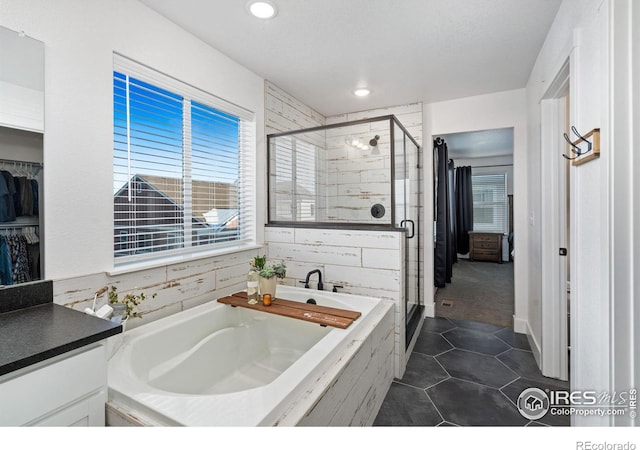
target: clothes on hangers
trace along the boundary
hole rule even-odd
[[[1,283],[6,285],[23,283],[34,280],[39,278],[39,249],[37,245],[29,245],[25,236],[21,234],[17,235],[0,236],[0,279]]]
[[[27,177],[19,177],[20,191],[20,196],[22,207],[22,215],[27,216],[33,216],[33,192],[30,181]]]
[[[8,222],[16,220],[16,215],[14,205],[13,197],[15,193],[15,187],[13,182],[13,178],[9,172],[3,171],[2,170],[0,178],[0,222]]]
[[[0,178],[0,222],[10,222],[15,221],[18,216],[39,216],[39,206],[38,181],[24,176],[13,176],[8,170],[2,170]]]
[[[11,255],[8,243],[4,238],[0,238],[0,284],[5,285],[9,285],[13,284],[12,275],[12,268]]]
[[[37,180],[33,179],[31,179],[31,185],[33,196],[33,216],[39,216],[39,192],[38,190],[39,188]]]

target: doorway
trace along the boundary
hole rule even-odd
[[[514,229],[513,222],[513,197],[514,175],[513,165],[514,127],[437,135],[434,144],[434,167],[441,167],[434,175],[434,190],[436,197],[434,213],[436,232],[434,272],[435,290],[435,316],[482,322],[512,328],[515,305],[513,258]],[[442,159],[446,159],[446,167],[442,163]]]
[[[540,359],[540,364],[543,375],[564,380],[569,380],[569,354],[570,350],[569,333],[570,311],[570,265],[571,251],[569,247],[571,222],[570,217],[570,159],[572,155],[568,141],[572,141],[570,127],[571,120],[570,109],[570,67],[568,59],[558,73],[541,102],[542,121],[541,181],[546,188],[542,190],[542,198],[541,223],[542,299],[541,303],[542,321],[542,345]]]

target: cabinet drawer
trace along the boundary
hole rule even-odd
[[[496,242],[497,240],[497,236],[493,235],[474,235],[473,239],[477,242]]]
[[[475,250],[482,249],[492,249],[497,252],[498,246],[498,242],[495,242],[481,241],[479,242],[474,242],[473,246]]]
[[[498,254],[497,250],[483,249],[474,249],[474,257],[487,256],[495,258]]]

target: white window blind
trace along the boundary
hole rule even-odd
[[[120,56],[114,58],[114,255],[117,263],[230,246],[252,240],[254,235],[254,190],[253,186],[255,129],[252,113]]]
[[[506,174],[502,173],[493,175],[472,175],[473,209],[473,227],[474,231],[478,231],[497,232],[502,233],[507,231],[507,210],[508,206],[507,199]]]
[[[316,153],[317,149],[316,146],[308,142],[298,139],[297,142],[295,156],[295,162],[296,182],[294,186],[295,192],[295,198],[297,203],[296,210],[296,221],[316,221],[316,215]]]
[[[282,136],[272,140],[272,177],[272,190],[271,207],[276,209],[271,211],[271,217],[276,220],[289,221],[315,221],[317,212],[317,180],[317,146],[296,136]]]

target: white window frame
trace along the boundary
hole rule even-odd
[[[168,263],[211,256],[249,249],[256,247],[256,187],[255,183],[256,173],[256,124],[255,113],[181,81],[118,54],[114,54],[113,70],[182,96],[190,101],[194,101],[236,117],[240,119],[239,158],[240,166],[238,175],[239,183],[239,207],[240,235],[239,239],[218,243],[192,246],[185,242],[184,248],[115,257],[116,248],[115,237],[113,249],[114,273],[124,271],[128,268],[138,268],[151,267]],[[185,204],[184,215],[184,229],[183,234],[189,242],[192,238],[191,229],[191,204]],[[183,163],[183,174],[190,174],[191,170],[190,156],[186,154]],[[191,179],[183,179],[185,195],[189,195]],[[182,126],[188,128],[186,135],[190,135],[190,123]],[[186,148],[183,152],[190,153]]]
[[[479,204],[475,200],[473,201],[474,215],[474,220],[473,227],[474,231],[485,232],[506,233],[508,229],[508,180],[507,179],[508,175],[505,171],[498,173],[492,173],[472,174],[472,187],[474,184],[474,179],[482,177],[502,177],[504,185],[504,197],[503,202],[482,202],[483,205],[495,208],[499,206],[503,208],[502,217],[502,229],[498,229],[498,227],[486,226],[482,226],[476,222],[476,217],[480,215],[476,213],[476,208]]]

